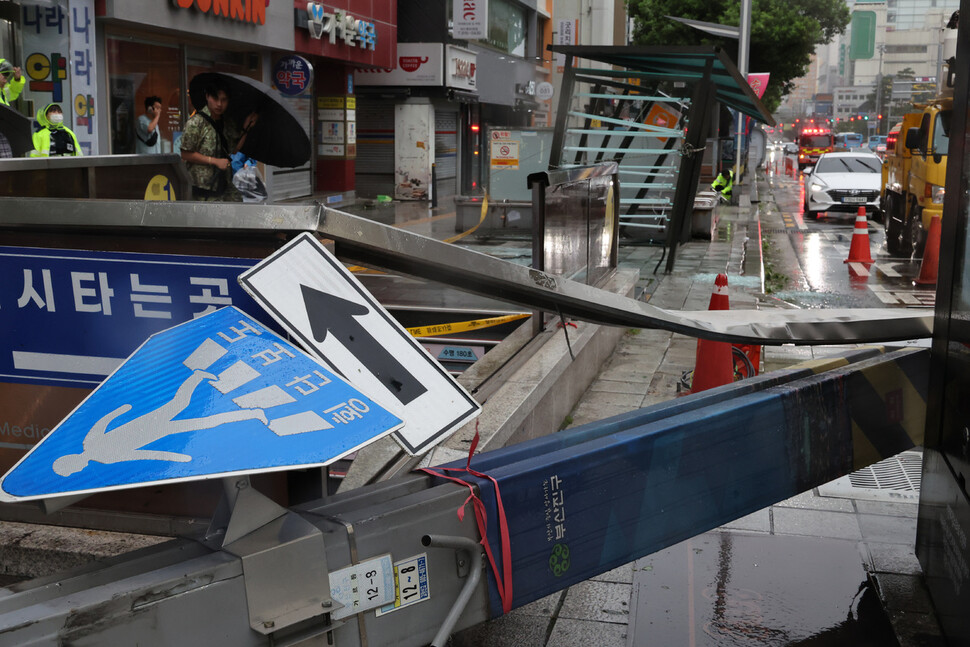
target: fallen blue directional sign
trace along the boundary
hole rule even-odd
[[[400,427],[403,422],[322,365],[235,307],[227,307],[150,337],[146,342],[0,480],[0,500],[9,501],[88,493],[240,474],[325,465]]]

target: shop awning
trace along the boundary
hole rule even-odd
[[[723,49],[709,46],[686,47],[632,46],[586,46],[554,45],[547,48],[552,52],[587,60],[605,63],[619,68],[612,70],[595,69],[596,76],[611,75],[621,79],[661,81],[665,80],[686,82],[683,87],[674,87],[673,83],[664,91],[676,97],[681,90],[683,99],[690,99],[692,81],[702,80],[709,68],[710,77],[716,88],[716,100],[759,121],[772,126],[776,123]],[[583,73],[582,62],[574,62],[574,72]]]

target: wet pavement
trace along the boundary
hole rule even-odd
[[[701,535],[637,561],[633,586],[630,631],[633,645],[687,645],[710,646],[764,644],[794,645],[831,644],[878,647],[896,644],[892,627],[860,558],[855,540],[719,531]]]
[[[865,646],[936,647],[944,644],[914,551],[919,482],[919,451],[882,461],[881,468],[907,472],[910,488],[889,490],[855,485],[849,476],[781,502],[532,603],[452,637],[452,647],[649,647],[725,645],[732,646]],[[718,207],[719,222],[712,240],[693,240],[680,248],[672,274],[657,272],[664,251],[655,245],[620,243],[619,265],[638,269],[637,296],[659,307],[675,310],[706,310],[716,274],[727,273],[732,309],[863,307],[931,307],[934,291],[913,285],[920,262],[888,255],[881,226],[871,221],[868,228],[873,264],[847,264],[855,218],[850,215],[806,218],[802,212],[803,190],[800,177],[758,173],[756,201]],[[572,427],[676,398],[695,359],[696,339],[659,330],[629,330],[571,413]],[[529,241],[476,236],[455,230],[454,204],[447,200],[434,210],[425,203],[370,204],[364,201],[346,211],[522,264],[530,263]],[[761,370],[765,372],[804,361],[845,354],[846,345],[764,347]],[[442,308],[453,305],[451,297],[438,295]],[[434,284],[419,288],[433,295]]]
[[[920,455],[916,452],[915,484],[908,496],[875,490],[820,487],[513,611],[503,617],[454,635],[453,647],[512,646],[576,647],[590,645],[629,647],[681,645],[872,645],[929,646],[944,645],[914,552]],[[933,304],[933,290],[913,286],[920,262],[887,254],[881,224],[870,222],[868,228],[873,264],[846,264],[856,219],[851,214],[806,218],[802,212],[803,194],[800,177],[759,173],[757,202],[718,208],[720,221],[712,241],[694,240],[680,248],[672,274],[655,273],[663,250],[653,245],[620,243],[620,266],[639,268],[638,295],[661,308],[706,309],[716,273],[728,273],[731,308],[927,307]],[[685,374],[694,367],[696,339],[657,330],[632,330],[625,335],[571,415],[573,427],[677,397]],[[395,225],[443,240],[457,235],[448,220],[448,203],[437,209],[400,205],[408,214]],[[805,361],[844,354],[846,346],[764,347],[763,372]],[[517,262],[529,263],[526,242],[465,236],[454,243]]]

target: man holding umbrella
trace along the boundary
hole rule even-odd
[[[255,111],[246,117],[241,132],[233,119],[226,114],[231,99],[228,85],[214,78],[204,89],[206,105],[187,121],[181,140],[181,156],[192,179],[194,199],[204,201],[242,201],[242,197],[232,184],[231,175],[230,157],[244,145],[248,131],[256,122],[258,117]]]

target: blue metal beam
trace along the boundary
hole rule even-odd
[[[511,543],[510,554],[515,608],[711,529],[922,443],[929,351],[922,349],[898,351],[841,369],[790,381],[792,375],[765,378],[748,386],[724,387],[657,409],[651,408],[492,452],[472,460],[472,468],[495,479],[503,499]],[[489,512],[488,533],[493,550],[500,545],[495,488],[490,480],[473,479]],[[502,615],[494,580],[490,579],[491,617]]]

